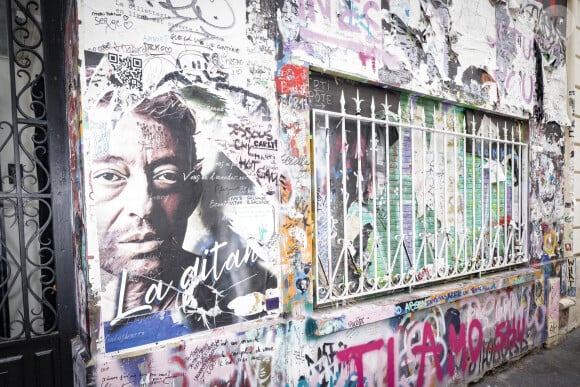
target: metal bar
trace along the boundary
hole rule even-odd
[[[361,125],[360,116],[357,116],[356,124],[357,122],[357,148],[356,152],[357,158],[357,180],[358,202],[359,228],[359,264],[358,268],[359,274],[359,284],[357,292],[361,291],[363,282],[364,275],[363,271],[364,265],[363,260],[364,256],[363,241],[363,215],[362,211],[363,207],[363,187],[362,183],[363,179],[362,158],[362,148],[361,144],[362,140],[361,131]],[[357,113],[360,114],[360,102],[358,88],[357,91]]]
[[[504,232],[504,249],[503,253],[502,258],[507,264],[509,261],[509,251],[507,243],[508,235],[508,226],[509,228],[508,219],[508,179],[509,173],[507,163],[507,143],[504,143],[504,153],[503,157],[505,167],[504,194],[503,193],[504,205],[503,204],[504,212],[504,220],[503,224]],[[507,141],[507,123],[504,123],[504,137]]]
[[[6,229],[4,209],[4,201],[0,199],[0,256],[3,258],[0,262],[0,281],[3,285],[0,288],[0,337],[5,338],[10,338],[10,316],[9,291],[8,282],[10,278],[10,271],[8,267],[6,241]],[[6,140],[0,147],[0,154],[8,142],[11,136],[7,136]],[[3,183],[2,172],[0,168],[0,191],[3,191]],[[5,5],[4,9],[0,9],[0,12],[5,12],[8,6],[0,0],[0,4]]]
[[[422,194],[423,198],[423,233],[422,237],[423,255],[423,266],[428,266],[427,249],[428,240],[427,219],[427,170],[428,164],[426,155],[427,153],[427,131],[422,131],[422,159],[423,165],[422,182],[423,190]],[[425,115],[425,110],[423,110],[423,122],[426,122]]]
[[[480,165],[479,169],[481,178],[481,190],[482,194],[481,207],[481,220],[480,235],[478,239],[478,245],[481,241],[480,250],[480,259],[479,263],[478,272],[482,272],[481,271],[485,263],[484,261],[485,255],[484,251],[485,249],[485,238],[486,228],[487,228],[485,215],[486,199],[486,194],[484,166],[484,150],[485,144],[483,139],[478,147]],[[478,131],[483,132],[482,124]]]
[[[523,172],[523,166],[528,166],[529,152],[529,148],[525,145],[519,145],[520,156],[521,158],[520,167],[518,168],[520,187],[519,186],[520,206],[519,204],[520,212],[521,222],[518,228],[520,244],[523,246],[523,260],[528,262],[528,212],[522,209],[528,209],[528,198],[527,194],[528,190],[528,174]],[[521,143],[521,139],[522,133],[520,127],[517,134],[520,139],[518,144]]]
[[[47,122],[45,119],[34,119],[27,117],[20,117],[19,119],[19,123],[23,125],[36,126],[45,126]]]
[[[488,198],[487,209],[488,235],[488,239],[487,243],[488,247],[488,258],[486,264],[488,269],[492,260],[492,243],[493,239],[492,232],[493,234],[492,215],[492,200],[493,192],[492,194],[491,173],[491,162],[492,144],[491,140],[487,140],[487,149],[488,183]],[[488,123],[488,137],[491,137],[491,125],[492,124]]]
[[[18,192],[12,191],[10,192],[4,192],[0,193],[0,199],[10,199],[14,198],[14,199],[18,198],[29,199],[48,199],[52,198],[53,194],[49,193],[27,193],[23,192],[19,194]]]
[[[24,235],[24,211],[23,200],[21,196],[23,192],[22,185],[22,177],[19,168],[16,168],[15,179],[15,191],[17,195],[16,202],[18,237],[19,241],[20,269],[22,292],[22,320],[25,339],[31,339],[31,330],[28,294],[28,276]],[[15,43],[16,41],[13,35],[13,31],[11,1],[7,1],[8,47],[10,75],[12,122],[12,129],[14,160],[16,166],[21,165],[20,155],[19,126],[17,88],[15,76],[16,72]]]
[[[332,251],[332,193],[330,189],[331,185],[331,178],[330,174],[328,170],[326,170],[326,181],[327,197],[326,201],[327,215],[327,219],[329,232],[327,234],[327,241],[328,267],[329,272],[328,279],[334,278],[334,269]],[[327,113],[325,116],[326,136],[325,141],[326,148],[325,157],[326,159],[325,162],[328,169],[330,165],[330,155],[331,151],[330,144],[330,130],[329,117]],[[327,292],[327,298],[333,293],[330,291]],[[331,288],[334,283],[330,283]]]
[[[412,250],[412,254],[411,265],[416,271],[418,268],[417,262],[418,258],[416,254],[416,217],[415,198],[416,196],[414,180],[414,171],[415,145],[415,141],[414,131],[410,131],[410,143],[411,150],[410,159],[409,172],[411,179],[411,225],[412,229],[411,231],[412,239],[410,243]],[[414,119],[414,114],[413,101],[411,98],[409,106],[409,116],[408,120],[411,124]],[[418,277],[414,276],[415,280]]]
[[[326,234],[326,250],[328,266],[327,269],[327,285],[330,289],[325,292],[325,298],[329,298],[331,294],[333,271],[332,244],[332,222],[331,203],[332,199],[330,190],[331,184],[329,169],[330,169],[330,152],[331,152],[329,139],[330,137],[330,132],[329,117],[327,113],[323,115],[325,122],[325,148],[323,153],[325,158],[325,177],[326,198],[325,205],[327,227],[328,231]],[[320,294],[318,290],[320,286],[319,264],[316,264],[317,298]],[[314,122],[316,122],[316,114],[314,114]],[[315,139],[315,144],[317,144],[316,137]],[[314,179],[316,184],[317,179]]]
[[[472,154],[471,152],[472,182],[471,192],[472,194],[472,213],[472,251],[471,262],[475,262],[476,258],[476,250],[477,230],[477,219],[476,215],[477,211],[476,204],[479,204],[476,200],[476,140],[472,138],[471,142]],[[472,123],[472,132],[475,132],[475,121],[473,118]]]
[[[457,159],[458,161],[457,140],[458,136],[453,136],[453,155],[454,153],[453,162],[454,179],[453,184],[453,198],[454,208],[453,212],[454,218],[454,230],[453,239],[454,243],[453,245],[454,257],[453,255],[454,263],[454,271],[457,272],[458,254],[458,234],[459,236],[457,218],[459,214],[458,211],[458,187],[459,181]],[[454,114],[452,117],[452,122],[453,132],[457,132],[456,118]]]
[[[499,241],[498,239],[500,230],[499,225],[499,221],[501,217],[501,209],[499,205],[500,201],[500,184],[499,180],[500,176],[499,163],[499,144],[494,143],[493,147],[496,154],[495,167],[495,187],[496,193],[495,197],[496,205],[496,216],[494,238],[494,244],[492,250],[497,257],[498,258],[494,257],[494,261],[491,262],[493,266],[500,264],[499,249]]]
[[[496,139],[480,135],[468,134],[470,133],[460,134],[462,133],[453,134],[453,132],[446,131],[442,129],[431,128],[419,125],[405,124],[399,121],[398,126],[402,126],[409,129],[415,129],[444,134],[453,135],[464,136],[467,138],[473,138],[483,140],[491,140],[496,141],[501,143],[506,142],[506,140]],[[346,113],[337,113],[329,112],[330,114],[355,120],[358,116]],[[371,122],[374,120],[368,117],[360,116],[361,122]],[[516,141],[514,145],[520,145],[525,146],[528,145],[520,141]],[[317,109],[313,109],[313,112],[319,112],[323,113],[328,111]]]
[[[343,206],[343,251],[344,255],[342,258],[344,263],[343,267],[344,273],[344,283],[345,288],[343,292],[344,294],[348,294],[348,261],[346,253],[348,248],[347,221],[347,214],[348,210],[347,205],[348,200],[347,181],[347,163],[346,158],[348,150],[348,146],[346,132],[346,118],[344,117],[345,111],[345,106],[344,91],[341,91],[341,110],[343,114],[341,122],[341,132],[342,140],[341,144],[342,166],[342,184]]]
[[[375,289],[379,286],[378,279],[378,244],[377,239],[379,235],[377,225],[377,201],[378,197],[377,192],[377,176],[376,167],[377,163],[376,159],[377,147],[377,142],[375,122],[375,117],[376,119],[374,97],[371,98],[371,118],[373,118],[371,125],[371,142],[372,167],[371,174],[372,184],[373,218],[372,217],[373,225],[373,241],[372,239],[373,252],[372,256],[374,269],[373,272],[373,289]]]
[[[467,262],[468,258],[467,247],[468,225],[467,218],[467,202],[468,204],[467,192],[467,142],[465,138],[462,138],[462,150],[463,164],[462,168],[463,176],[463,231],[464,245],[463,252],[464,252],[462,260],[463,268],[460,272],[465,272],[467,269]],[[463,122],[463,127],[466,128],[466,123],[464,115],[462,118]]]
[[[449,274],[448,273],[449,257],[449,246],[445,242],[449,237],[448,212],[448,201],[445,196],[443,204],[444,206],[444,233],[445,255],[444,259],[445,269],[445,275]],[[443,142],[444,146],[443,153],[444,158],[443,165],[443,176],[444,192],[446,192],[448,187],[448,142],[447,133],[444,133],[443,136],[444,140]],[[443,114],[443,122],[444,128],[447,128],[447,117],[444,111]]]
[[[398,152],[397,156],[398,160],[398,181],[399,185],[398,190],[398,207],[399,231],[401,239],[399,243],[404,243],[405,236],[404,229],[403,206],[403,171],[402,173],[403,155],[402,151],[403,149],[402,144],[405,138],[404,133],[403,127],[399,127],[401,132],[400,137],[398,144]],[[403,254],[403,249],[400,249],[400,254],[397,258],[399,261],[399,273],[402,278],[403,276],[403,269],[404,265]],[[399,124],[402,120],[402,113],[399,105]]]
[[[388,95],[385,92],[385,102],[384,106],[385,114],[385,128],[386,132],[385,139],[385,153],[386,160],[385,164],[386,172],[385,170],[386,190],[386,203],[385,203],[387,214],[386,218],[387,224],[387,247],[388,277],[388,284],[392,286],[393,276],[393,263],[394,257],[391,253],[391,213],[390,209],[391,199],[390,190],[391,192],[390,171],[390,164],[391,160],[390,155],[390,138],[389,115]]]
[[[433,139],[433,171],[432,175],[433,181],[434,209],[434,234],[433,238],[434,242],[433,248],[434,254],[434,268],[437,278],[440,274],[439,267],[440,256],[439,258],[438,239],[439,229],[438,216],[439,212],[438,197],[438,184],[437,168],[439,159],[437,149],[437,145],[441,131],[436,131],[436,128],[434,124]],[[438,122],[435,119],[434,122]]]

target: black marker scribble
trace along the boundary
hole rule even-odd
[[[227,0],[223,2],[227,7],[224,9],[220,8],[219,13],[220,17],[216,11],[213,16],[208,13],[209,7],[203,7],[198,4],[198,0],[191,0],[189,4],[177,6],[173,4],[173,0],[167,0],[159,2],[159,5],[173,14],[173,16],[158,19],[167,20],[174,19],[179,20],[171,26],[169,30],[171,32],[175,31],[184,24],[189,22],[198,20],[203,23],[213,28],[224,30],[231,28],[235,25],[236,20],[234,12],[232,7]],[[202,25],[201,29],[207,34],[207,32]],[[218,9],[215,5],[213,9]]]

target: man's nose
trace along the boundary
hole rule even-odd
[[[125,197],[127,209],[130,216],[136,216],[142,219],[149,219],[153,209],[153,200],[151,192],[151,186],[145,173],[144,174],[133,175],[128,179],[126,188],[125,189],[126,193]]]

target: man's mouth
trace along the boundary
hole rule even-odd
[[[154,234],[144,234],[132,235],[128,237],[122,242],[120,242],[120,246],[124,249],[128,250],[135,254],[146,254],[151,253],[159,249],[163,243],[163,240],[159,238]]]

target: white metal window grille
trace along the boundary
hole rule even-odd
[[[465,114],[457,114],[450,105],[444,112],[436,109],[428,126],[425,122],[425,113],[411,98],[401,114],[391,114],[386,93],[379,112],[373,96],[368,102],[360,98],[357,90],[355,115],[346,113],[344,91],[340,98],[340,112],[312,109],[316,204],[316,305],[323,305],[354,298],[433,282],[517,265],[527,260],[527,146],[523,139],[525,128],[515,120],[505,120],[502,128],[489,119],[466,121]],[[362,110],[371,114],[363,117]]]

